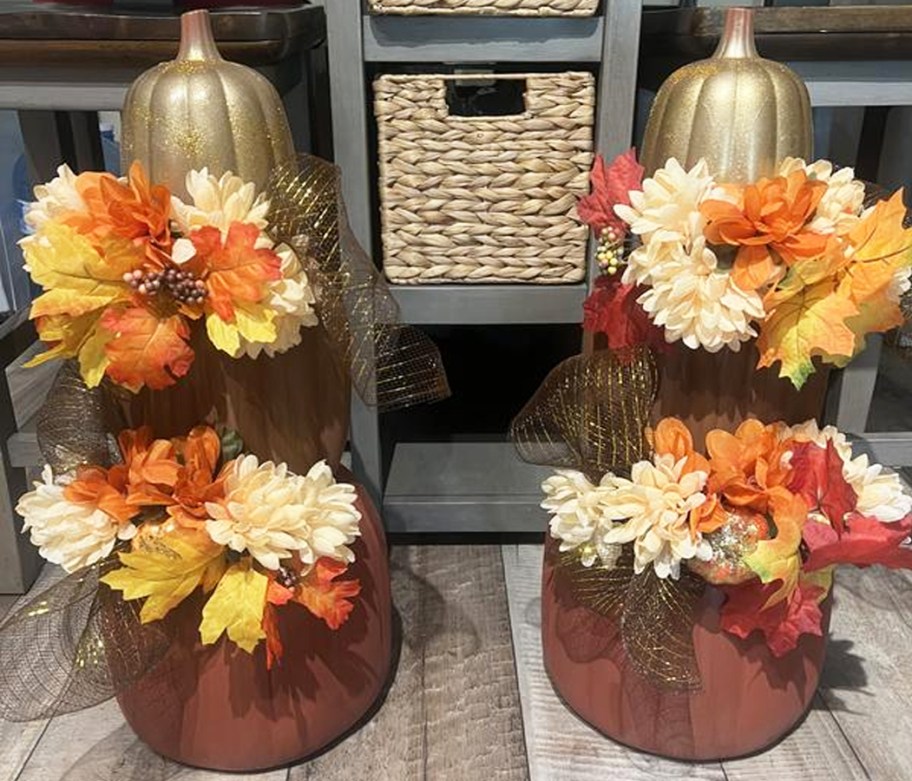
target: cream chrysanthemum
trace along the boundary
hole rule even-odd
[[[700,211],[700,204],[708,198],[728,198],[726,192],[715,184],[703,159],[687,171],[672,158],[655,176],[644,181],[643,190],[630,193],[631,206],[617,205],[614,210],[644,242],[628,256],[623,282],[648,287],[637,300],[656,325],[663,327],[667,342],[683,341],[689,348],[716,352],[726,347],[737,351],[742,343],[758,335],[751,324],[765,315],[761,299],[757,291],[745,291],[736,285],[728,272],[719,268],[717,255],[706,244],[703,234],[705,220]]]
[[[624,278],[624,282],[644,284],[647,276],[650,285],[637,300],[656,325],[664,328],[666,342],[682,341],[691,349],[703,348],[710,352],[717,352],[725,347],[738,351],[742,343],[757,335],[751,323],[765,315],[762,300],[755,291],[745,291],[735,284],[730,274],[718,269],[716,255],[706,246],[704,237],[693,240],[689,253],[681,242],[663,245],[665,252],[655,257],[651,268],[646,268],[641,259],[633,257],[645,249],[649,253],[649,248],[641,247],[634,251]]]
[[[279,569],[281,560],[297,553],[305,567],[324,556],[349,563],[355,559],[349,546],[360,534],[359,523],[361,515],[355,505],[357,496],[353,485],[336,482],[326,461],[317,462],[304,476],[292,474],[285,464],[259,463],[255,456],[248,455],[237,459],[226,467],[225,498],[222,502],[205,504],[211,519],[206,522],[206,529],[213,540],[238,552],[247,552],[266,569]]]
[[[715,184],[705,161],[701,160],[689,170],[685,170],[673,157],[650,178],[643,180],[642,191],[629,192],[630,206],[619,204],[615,206],[615,213],[630,226],[631,231],[639,235],[645,244],[654,240],[663,241],[688,240],[702,232],[703,222],[698,206],[708,197]]]
[[[54,480],[51,467],[45,466],[41,481],[34,483],[34,490],[23,495],[17,505],[16,510],[24,519],[23,531],[30,531],[31,540],[46,560],[59,565],[68,572],[74,572],[99,561],[110,554],[118,539],[129,539],[135,535],[136,527],[131,523],[122,524],[92,504],[77,503],[67,500],[64,495],[65,486]]]
[[[650,564],[659,578],[679,578],[681,561],[694,558],[708,560],[712,554],[711,548],[698,532],[691,532],[689,519],[690,511],[706,502],[706,496],[702,493],[707,477],[706,472],[698,471],[684,473],[685,459],[675,462],[673,455],[656,455],[653,462],[643,461],[633,465],[630,481],[626,481],[614,491],[611,500],[614,514],[629,519],[624,523],[616,525],[605,534],[605,542],[620,544],[634,542],[634,568],[636,573],[642,573]]]
[[[863,209],[865,190],[864,183],[856,179],[852,168],[842,168],[834,173],[833,166],[829,161],[821,160],[808,164],[803,160],[796,158],[786,158],[780,165],[779,174],[785,176],[797,170],[804,170],[809,179],[825,182],[827,188],[816,208],[814,217],[808,225],[809,229],[817,233],[843,235],[847,234],[858,222]]]
[[[589,567],[599,558],[603,566],[613,567],[620,552],[618,547],[604,544],[604,534],[613,524],[610,499],[612,491],[624,483],[611,473],[605,475],[598,486],[593,485],[581,472],[570,470],[558,470],[556,474],[545,480],[541,486],[546,496],[540,506],[554,515],[549,524],[551,537],[561,540],[559,551],[568,551],[583,547],[582,564]]]
[[[270,343],[252,342],[241,336],[237,357],[244,354],[255,359],[262,351],[271,356],[284,352],[301,342],[300,328],[318,325],[318,319],[314,308],[315,295],[307,274],[294,251],[285,244],[273,248],[281,260],[282,278],[269,282],[267,296],[262,303],[275,313],[273,322],[277,333],[276,340]]]
[[[217,227],[225,235],[233,222],[252,223],[264,232],[268,225],[267,219],[270,203],[263,193],[257,195],[255,185],[229,172],[218,178],[210,174],[206,167],[201,170],[188,172],[186,179],[186,187],[193,204],[187,204],[176,197],[172,197],[172,215],[181,233],[185,235],[206,225]]]
[[[32,229],[36,231],[49,221],[67,212],[84,212],[87,208],[75,185],[77,175],[70,169],[68,165],[64,164],[57,168],[57,176],[48,183],[36,186],[34,190],[36,201],[30,204],[25,212],[24,219],[27,225]]]

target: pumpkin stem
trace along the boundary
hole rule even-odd
[[[207,10],[194,10],[181,15],[181,33],[180,46],[176,60],[222,60],[213,35],[210,16]]]
[[[730,8],[726,10],[724,30],[713,56],[719,58],[746,58],[758,56],[754,40],[753,17],[753,9],[747,8]]]

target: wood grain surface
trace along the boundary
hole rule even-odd
[[[403,641],[398,671],[384,705],[368,725],[322,757],[291,770],[290,781],[351,781],[355,779],[378,781],[420,780],[473,781],[525,779],[527,775],[519,697],[514,670],[507,605],[499,548],[492,546],[414,546],[392,549],[393,598],[402,618]]]
[[[404,634],[397,672],[383,705],[359,730],[311,761],[292,768],[251,775],[228,775],[188,768],[156,756],[133,735],[113,701],[78,714],[25,724],[0,723],[0,781],[225,781],[242,777],[258,781],[486,781],[490,779],[546,781],[654,781],[688,779],[699,781],[846,781],[853,779],[904,781],[912,777],[910,754],[912,680],[906,675],[912,644],[912,576],[897,571],[847,569],[839,572],[830,645],[820,693],[806,719],[772,750],[743,759],[721,763],[682,764],[632,751],[604,737],[573,715],[556,696],[543,669],[539,633],[541,545],[481,546],[395,546],[392,553],[393,592]],[[36,588],[44,588],[60,575],[56,568],[47,567]],[[12,599],[0,600],[0,614],[11,608]]]

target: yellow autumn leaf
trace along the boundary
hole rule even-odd
[[[105,351],[105,347],[112,337],[111,333],[98,324],[85,339],[79,349],[78,358],[81,374],[88,388],[97,387],[101,382],[110,361]]]
[[[807,507],[802,498],[783,489],[772,489],[769,498],[770,509],[775,528],[775,535],[772,539],[760,541],[753,552],[744,557],[744,561],[758,576],[764,584],[780,580],[780,586],[770,597],[764,607],[768,607],[788,597],[796,587],[801,570],[800,546],[802,538],[802,530],[807,518]]]
[[[860,314],[857,306],[848,298],[836,292],[834,279],[825,279],[815,284],[795,291],[788,288],[770,293],[763,303],[769,313],[761,328],[757,344],[760,354],[759,367],[768,367],[781,360],[780,377],[788,377],[796,388],[801,388],[807,378],[814,370],[812,359],[816,355],[835,361],[851,358],[855,351],[855,334],[846,321]]]
[[[62,315],[43,316],[37,320],[37,329],[41,340],[49,345],[47,351],[37,354],[24,365],[30,367],[38,366],[51,360],[78,357],[81,375],[89,387],[96,387],[101,381],[110,362],[103,348],[114,335],[100,325],[100,310],[73,317]]]
[[[123,280],[123,274],[141,264],[142,258],[129,241],[112,239],[104,244],[104,256],[84,237],[67,225],[50,222],[22,247],[27,267],[34,282],[42,286],[47,291],[33,301],[31,313],[32,318],[54,315],[78,316],[102,308],[115,301],[129,299],[132,290]]]
[[[215,590],[203,608],[200,634],[202,642],[207,645],[215,643],[224,633],[244,651],[251,654],[259,642],[266,637],[262,626],[269,580],[266,576],[252,568],[249,557],[232,564],[220,579]]]
[[[247,305],[237,304],[234,311],[234,322],[227,322],[214,312],[208,314],[206,318],[207,333],[211,342],[219,349],[235,357],[239,354],[241,347],[241,336],[249,342],[272,343],[277,339],[277,332],[274,322],[275,312],[261,304]]]
[[[161,536],[151,543],[135,551],[118,554],[123,566],[103,576],[100,580],[113,589],[121,592],[125,600],[146,598],[139,616],[143,623],[161,619],[202,584],[213,582],[225,566],[224,547],[216,544],[203,532],[186,529],[177,529]]]

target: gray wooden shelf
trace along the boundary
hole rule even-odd
[[[528,285],[459,285],[451,284],[404,286],[391,286],[392,292],[400,307],[402,321],[413,324],[433,324],[440,325],[493,324],[578,323],[582,316],[582,305],[587,293],[587,284],[581,283],[561,286]]]
[[[502,67],[565,64],[567,70],[588,63],[598,70],[595,135],[595,149],[609,158],[627,149],[631,144],[641,13],[640,3],[629,0],[603,0],[600,15],[589,18],[391,17],[365,16],[361,0],[316,0],[326,10],[335,158],[343,173],[343,190],[353,231],[370,255],[374,257],[374,226],[378,218],[370,198],[377,185],[371,178],[370,135],[368,65],[405,63],[420,64],[425,73],[450,65],[495,64]],[[398,532],[541,531],[544,516],[538,508],[542,471],[519,461],[509,444],[477,442],[414,444],[396,443],[390,473],[384,473],[379,419],[376,411],[353,400],[351,442],[354,471],[382,504],[388,529]],[[392,286],[405,322],[437,325],[579,323],[587,284],[559,286],[465,285]]]
[[[364,62],[464,63],[517,62],[600,62],[602,55],[603,23],[602,17],[563,18],[446,17],[363,16]]]
[[[541,532],[547,524],[547,516],[539,505],[542,498],[540,484],[553,470],[521,462],[512,445],[504,442],[436,442],[432,443],[399,443],[395,448],[383,502],[383,516],[389,532]]]

